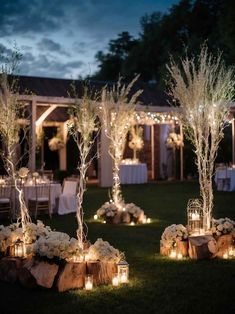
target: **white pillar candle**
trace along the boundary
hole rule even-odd
[[[94,220],[97,220],[98,219],[98,215],[96,213],[94,216]]]
[[[92,275],[87,275],[85,278],[85,290],[92,290],[93,288],[93,279]]]
[[[115,274],[112,279],[112,285],[115,287],[119,285],[119,281],[118,276],[119,275]]]

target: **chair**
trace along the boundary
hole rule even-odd
[[[76,212],[77,208],[77,194],[78,178],[68,178],[64,180],[63,185],[62,193],[59,198],[58,213],[60,215],[68,214],[69,213]]]
[[[10,218],[12,213],[12,189],[11,185],[0,185],[0,213],[1,217],[4,216],[6,216],[3,218]]]
[[[44,171],[39,171],[39,174],[43,177],[45,177],[52,182],[53,181],[53,177],[54,175],[52,170],[42,170]]]
[[[220,191],[229,191],[230,189],[230,178],[228,177],[227,168],[223,168],[225,169],[218,169],[216,174],[217,178],[216,177],[217,185],[217,190]]]
[[[51,196],[50,189],[50,184],[40,184],[35,181],[35,194],[34,196],[29,198],[28,201],[28,203],[30,211],[34,211],[34,215],[36,220],[38,215],[39,214],[47,212],[48,213],[50,218],[52,218],[51,211],[51,203],[50,194]]]

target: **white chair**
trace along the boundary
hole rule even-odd
[[[76,212],[77,208],[77,190],[78,180],[76,179],[70,178],[64,180],[62,193],[59,198],[58,213],[60,215],[68,214],[69,213]]]
[[[217,172],[217,190],[220,191],[229,191],[230,189],[230,178],[228,177],[227,168],[223,168],[225,169],[218,169]]]
[[[11,216],[12,205],[11,198],[11,185],[0,185],[0,218],[4,218],[2,217],[3,215],[5,219],[6,218],[10,218]]]

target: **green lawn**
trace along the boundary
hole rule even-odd
[[[89,229],[88,238],[93,242],[99,237],[109,241],[115,247],[125,252],[127,260],[130,264],[130,284],[113,290],[110,286],[100,287],[91,292],[77,290],[61,293],[51,290],[38,289],[34,290],[28,290],[16,285],[12,285],[0,282],[0,314],[13,313],[17,314],[38,313],[57,313],[122,313],[204,313],[235,313],[235,260],[189,261],[191,260],[175,261],[159,256],[159,242],[161,234],[166,226],[175,223],[186,223],[186,211],[187,199],[198,196],[198,184],[191,182],[182,183],[164,183],[130,186],[123,187],[123,194],[127,202],[133,202],[143,208],[148,216],[152,218],[154,223],[140,226],[108,225],[92,222],[93,213],[104,202],[108,200],[108,193],[106,189],[89,186],[84,203],[85,216]],[[214,218],[227,217],[235,220],[235,192],[229,193],[221,192],[215,194]],[[74,215],[53,217],[51,224],[53,228],[75,235],[76,223]],[[47,224],[51,223],[46,219]]]

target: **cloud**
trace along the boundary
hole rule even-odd
[[[24,55],[20,67],[20,74],[25,75],[48,77],[48,76],[52,77],[63,78],[68,77],[72,77],[73,73],[78,74],[83,72],[83,68],[84,64],[82,61],[78,61],[74,60],[75,61],[64,62],[59,59],[53,58],[43,54],[41,54],[37,57],[35,57],[30,53]]]
[[[46,38],[42,38],[42,39],[37,45],[40,51],[46,51],[55,52],[68,56],[70,56],[70,54],[65,51],[60,44],[56,42],[51,39]]]

